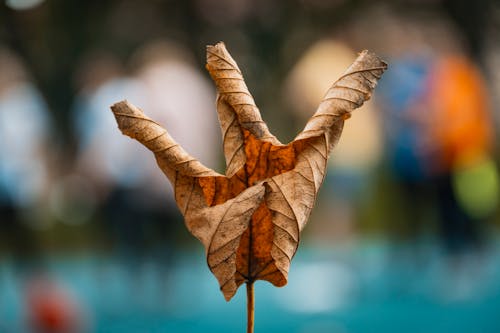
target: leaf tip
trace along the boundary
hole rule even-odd
[[[125,99],[126,100],[124,100],[117,102],[110,106],[111,109],[114,114],[119,113],[127,113],[126,111],[134,108],[134,106]]]
[[[375,53],[365,49],[366,50],[361,51],[359,54],[360,57],[364,56],[377,60],[377,63],[378,61],[380,67],[385,71],[386,70],[388,66],[387,62],[382,59]]]
[[[207,48],[207,52],[211,51],[215,49],[217,50],[222,49],[226,49],[225,44],[223,41],[219,41],[213,45],[207,45],[206,50]]]
[[[134,126],[135,122],[132,122],[125,120],[131,117],[134,118],[141,118],[145,119],[142,111],[126,100],[122,100],[122,101],[115,103],[110,107],[113,114],[120,130],[123,134],[135,139],[137,133],[131,130],[135,127]]]
[[[229,302],[233,297],[236,293],[238,287],[235,288],[237,289],[231,288],[228,289],[227,286],[221,286],[220,289],[226,302]]]

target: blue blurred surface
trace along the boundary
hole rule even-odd
[[[500,306],[500,246],[494,244],[480,254],[467,254],[460,258],[447,258],[433,245],[396,245],[380,241],[365,241],[348,246],[326,249],[301,248],[295,258],[289,277],[289,284],[283,288],[275,288],[266,282],[256,282],[256,332],[457,332],[500,332],[500,321],[498,310]],[[50,276],[68,289],[85,311],[91,332],[113,333],[142,332],[243,332],[245,328],[245,291],[242,287],[233,300],[227,304],[219,291],[217,283],[206,267],[203,253],[185,253],[176,257],[175,262],[157,263],[146,259],[139,261],[106,257],[73,256],[52,258],[46,263]],[[0,332],[29,332],[26,322],[22,285],[13,261],[4,260],[0,267]]]

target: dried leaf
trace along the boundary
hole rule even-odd
[[[185,218],[186,225],[190,232],[200,240],[205,248],[209,267],[218,280],[226,300],[231,299],[243,282],[251,283],[256,280],[266,280],[279,287],[286,284],[290,263],[297,249],[301,232],[307,221],[324,177],[328,158],[331,150],[340,137],[344,122],[353,110],[359,107],[368,99],[387,65],[374,54],[363,51],[340,79],[335,82],[302,132],[289,144],[283,145],[271,134],[246,86],[240,70],[222,43],[207,47],[207,68],[217,87],[217,110],[223,137],[224,152],[227,166],[226,175],[222,175],[208,168],[187,153],[172,139],[164,128],[149,118],[140,110],[126,101],[119,102],[111,107],[122,133],[137,140],[153,152],[160,167],[173,185],[177,204]]]

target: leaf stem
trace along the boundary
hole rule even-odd
[[[250,282],[246,282],[247,296],[247,333],[253,333],[254,331],[254,286],[253,288],[254,282],[252,281],[248,281]]]

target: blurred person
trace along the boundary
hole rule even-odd
[[[417,237],[430,226],[424,226],[434,203],[438,214],[438,225],[443,242],[448,252],[454,253],[480,245],[480,222],[494,211],[498,194],[498,182],[491,156],[493,137],[492,121],[488,104],[488,99],[481,76],[469,60],[457,54],[414,53],[391,61],[392,66],[379,90],[385,99],[384,109],[386,113],[387,149],[392,172],[405,195],[397,200],[404,205],[402,210],[412,235]],[[471,180],[474,174],[484,177]]]
[[[164,180],[150,153],[121,134],[116,125],[110,106],[120,100],[127,99],[136,104],[148,109],[146,90],[143,83],[132,75],[126,75],[125,70],[120,61],[111,54],[99,52],[87,55],[79,69],[78,83],[81,88],[77,96],[73,110],[73,124],[78,144],[73,170],[60,179],[53,194],[53,208],[58,214],[61,221],[76,223],[98,222],[98,229],[101,235],[97,246],[111,252],[111,262],[117,261],[115,265],[109,263],[97,271],[98,288],[106,288],[108,280],[115,281],[117,273],[123,271],[128,289],[138,293],[123,295],[112,295],[107,302],[120,303],[138,301],[129,297],[141,295],[141,278],[142,267],[152,254],[156,243],[162,242],[156,261],[165,266],[172,247],[163,240],[170,235],[165,230],[172,225],[172,213],[167,195],[168,191],[162,189],[169,185]],[[81,212],[73,207],[83,207],[86,211]],[[163,291],[158,290],[158,295],[163,295]],[[164,273],[157,269],[154,273]],[[160,279],[165,280],[163,274]]]
[[[44,207],[50,183],[49,165],[50,161],[49,154],[50,135],[52,128],[45,101],[35,86],[31,83],[23,65],[15,55],[8,50],[0,48],[0,105],[0,238],[2,242],[8,244],[11,251],[17,255],[37,255],[37,242],[33,228],[43,228],[46,217]]]
[[[464,56],[465,52],[458,30],[442,12],[422,8],[420,15],[396,10],[397,6],[372,6],[348,25],[347,34],[354,45],[364,45],[387,54],[389,68],[377,90],[383,102],[386,155],[394,189],[389,210],[390,231],[399,237],[415,240],[438,229],[443,244],[450,254],[459,252],[479,243],[480,226],[497,204],[498,175],[491,154],[493,124],[484,81],[472,61]],[[365,32],[368,27],[384,33],[367,36]]]
[[[114,118],[106,112],[115,101],[127,98],[142,104],[146,99],[143,86],[138,80],[124,75],[121,63],[110,54],[96,54],[88,56],[83,65],[79,68],[78,85],[81,87],[73,109],[73,126],[78,142],[75,171],[91,185],[99,201],[105,200],[116,184],[133,187],[137,183],[145,176],[144,164],[137,160],[145,157],[146,153],[129,146],[126,138],[122,138],[112,130]]]
[[[428,77],[433,63],[433,55],[420,52],[395,57],[390,61],[391,67],[378,88],[383,101],[386,155],[391,177],[395,180],[397,195],[392,199],[397,202],[392,209],[392,215],[390,224],[391,232],[396,236],[404,240],[415,240],[421,237],[430,228],[428,215],[432,205],[432,176],[429,163],[433,157],[429,149],[425,149],[429,143],[427,142],[428,122],[424,119],[432,119],[431,110],[429,103]]]
[[[110,105],[120,100],[127,99],[144,109],[147,114],[158,119],[168,128],[170,134],[192,154],[208,165],[215,165],[218,159],[217,122],[214,106],[215,97],[209,84],[197,69],[189,62],[184,50],[177,45],[165,46],[158,44],[149,44],[140,49],[134,57],[136,72],[135,76],[125,76],[117,61],[107,56],[91,60],[84,70],[93,75],[86,75],[87,79],[76,104],[74,114],[75,128],[79,141],[79,145],[76,170],[86,181],[91,183],[99,200],[113,200],[110,195],[127,196],[124,209],[134,209],[141,206],[151,211],[158,209],[167,211],[173,208],[174,203],[172,191],[149,152],[139,145],[135,145],[117,130],[114,118],[109,109]],[[97,72],[100,72],[101,82],[95,79]]]
[[[98,218],[102,215],[104,230],[112,248],[125,255],[126,258],[132,258],[142,253],[149,246],[146,234],[147,227],[156,214],[163,215],[168,212],[158,193],[166,183],[162,182],[154,162],[149,153],[122,135],[116,128],[115,120],[109,108],[113,103],[125,99],[147,108],[147,97],[143,83],[134,77],[125,75],[119,60],[108,54],[97,53],[89,56],[80,69],[80,83],[82,87],[74,105],[74,127],[78,142],[78,146],[74,172],[61,179],[60,183],[63,193],[74,193],[79,195],[73,198],[63,195],[57,197],[64,202],[59,205],[71,205],[71,200],[86,201],[88,210],[87,219]],[[71,214],[75,211],[61,209]],[[75,186],[78,190],[72,191]]]
[[[135,78],[143,85],[147,101],[141,106],[149,116],[165,126],[171,136],[190,154],[194,156],[208,166],[217,168],[222,154],[222,143],[215,106],[215,88],[205,77],[197,66],[191,53],[181,45],[174,42],[161,40],[149,42],[142,46],[131,58],[131,64],[134,69]],[[143,185],[156,199],[158,205],[164,209],[168,209],[168,215],[153,221],[150,227],[150,233],[154,234],[156,230],[163,234],[162,238],[170,243],[178,242],[178,235],[185,232],[181,217],[176,206],[172,188],[152,157],[148,154],[148,163],[154,168],[149,173],[157,176],[147,178]],[[160,249],[168,244],[159,245]],[[128,143],[135,146],[135,142]]]
[[[479,71],[469,59],[459,54],[443,55],[434,65],[430,78],[432,116],[429,122],[429,146],[435,157],[432,161],[432,168],[436,176],[435,180],[441,225],[441,234],[449,251],[455,252],[465,249],[474,249],[481,246],[484,223],[494,213],[498,203],[498,175],[492,157],[494,138],[493,120],[484,81]]]

